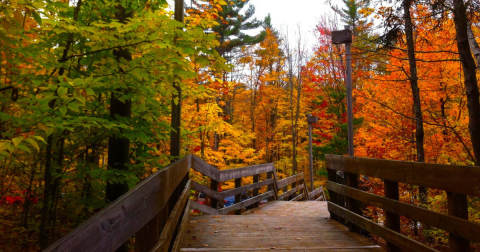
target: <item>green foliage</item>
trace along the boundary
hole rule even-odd
[[[312,147],[313,155],[321,160],[324,160],[326,154],[343,155],[348,153],[348,129],[346,107],[346,89],[342,87],[337,89],[331,88],[324,88],[329,97],[318,97],[319,101],[316,103],[321,104],[328,100],[328,106],[325,113],[330,117],[334,118],[334,126],[333,135],[329,142],[321,146],[313,145]],[[363,121],[363,118],[354,118],[353,125],[354,125],[354,129],[360,127]]]
[[[22,190],[37,194],[38,204],[28,204],[24,201],[7,212],[1,211],[0,218],[10,218],[12,230],[1,230],[8,233],[18,226],[33,233],[27,238],[21,238],[22,246],[38,249],[35,244],[42,206],[53,201],[55,208],[48,216],[47,229],[50,243],[66,231],[73,228],[104,206],[105,183],[127,183],[131,188],[147,175],[165,164],[165,155],[158,152],[158,145],[168,139],[170,132],[170,123],[165,119],[170,113],[170,100],[176,92],[172,84],[176,81],[186,90],[185,80],[197,76],[192,63],[194,59],[207,69],[211,64],[221,68],[224,61],[215,50],[218,43],[214,34],[206,34],[203,26],[184,25],[172,19],[170,14],[165,9],[167,1],[133,1],[122,3],[130,15],[125,23],[120,23],[116,18],[118,2],[109,0],[101,2],[82,1],[78,7],[68,2],[19,0],[2,4],[0,15],[0,76],[0,87],[11,86],[18,90],[19,98],[15,102],[8,91],[0,93],[0,163],[0,180],[5,182],[0,190],[0,197],[9,196],[22,197]],[[109,170],[106,165],[108,140],[110,136],[125,138],[131,142],[131,163],[127,171]],[[109,101],[112,94],[122,101],[130,100],[132,104],[132,116],[111,118]],[[127,50],[132,53],[131,60],[117,59],[113,52]],[[44,201],[42,196],[47,186],[51,186],[51,197]],[[51,166],[49,174],[45,173],[47,165]],[[51,177],[50,185],[45,182],[46,177]],[[59,223],[61,219],[70,221]],[[0,244],[5,244],[2,237]]]

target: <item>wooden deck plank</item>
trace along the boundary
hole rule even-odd
[[[247,211],[242,215],[224,215],[216,216],[204,215],[191,217],[182,240],[181,251],[269,251],[274,250],[291,251],[384,251],[381,247],[372,244],[369,240],[349,231],[346,227],[330,219],[326,202],[317,202],[313,201],[303,202],[274,201],[254,209]]]

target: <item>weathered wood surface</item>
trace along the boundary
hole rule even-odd
[[[219,210],[213,208],[209,206],[195,202],[190,200],[190,208],[196,210],[197,210],[210,215],[218,215],[220,214]]]
[[[239,203],[237,203],[231,206],[224,208],[220,209],[219,212],[221,214],[227,214],[232,211],[236,210],[240,210],[255,203],[259,202],[266,198],[274,196],[274,191],[270,191],[268,192],[267,192],[243,201]]]
[[[185,234],[187,226],[189,222],[190,204],[191,201],[188,201],[184,211],[181,224],[176,237],[175,240],[172,250],[173,252],[177,252],[180,251],[182,238]]]
[[[386,211],[398,214],[421,222],[467,238],[473,241],[480,242],[480,224],[476,223],[460,218],[428,210],[424,208],[417,206],[390,199],[356,189],[351,188],[335,183],[328,181],[327,186],[331,191],[339,193],[355,199],[366,204],[384,209]]]
[[[277,184],[278,188],[283,188],[283,187],[288,185],[299,181],[305,178],[303,173],[300,173],[292,176],[278,181]]]
[[[265,186],[274,183],[274,179],[269,179],[256,183],[255,183],[238,188],[233,189],[220,192],[215,191],[205,186],[199,184],[193,181],[192,188],[200,192],[204,193],[208,196],[212,197],[221,201],[223,201],[225,198],[239,194]],[[258,196],[258,191],[257,194]]]
[[[398,182],[412,184],[429,188],[433,188],[461,194],[465,194],[473,196],[480,196],[480,170],[478,167],[449,165],[398,161],[351,157],[342,156],[326,155],[325,161],[327,168],[335,170],[375,177]]]
[[[220,178],[219,182],[222,182],[238,178],[246,177],[255,175],[263,173],[271,172],[275,169],[273,163],[266,163],[268,164],[263,164],[246,167],[234,169],[224,170],[222,170],[220,174]]]
[[[349,222],[353,223],[369,232],[374,234],[378,236],[395,245],[400,247],[406,251],[430,252],[437,251],[419,242],[409,238],[408,237],[396,232],[379,225],[371,221],[364,217],[349,211],[348,210],[330,202],[328,202],[328,207],[329,211],[333,212],[337,215]]]
[[[299,185],[294,188],[293,188],[290,190],[278,196],[278,199],[281,200],[292,195],[294,195],[298,192],[304,188],[304,184],[301,184]]]
[[[318,188],[313,191],[308,193],[308,199],[311,200],[315,200],[317,195],[320,197],[320,195],[324,195],[323,187],[320,187]]]
[[[191,162],[191,156],[187,156],[162,170],[150,176],[141,182],[135,187],[71,232],[54,243],[43,251],[114,251],[143,227],[159,213],[163,209],[171,195],[180,183],[182,182],[189,170]]]
[[[181,251],[270,251],[274,250],[289,251],[385,251],[373,244],[369,240],[347,230],[347,228],[328,218],[329,214],[327,210],[326,202],[316,202],[312,201],[302,202],[273,201],[258,208],[250,210],[241,215],[207,216],[209,215],[191,217],[187,229],[183,238]]]
[[[180,218],[188,200],[188,196],[191,186],[191,181],[189,180],[179,199],[176,203],[173,209],[161,234],[159,241],[155,247],[150,251],[155,252],[167,252],[170,246],[171,241],[174,235],[174,233],[179,222]]]

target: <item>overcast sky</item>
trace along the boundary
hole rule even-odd
[[[256,17],[261,20],[270,13],[273,27],[281,32],[285,32],[288,28],[290,38],[298,34],[298,26],[300,27],[302,38],[307,43],[307,47],[311,48],[315,43],[315,37],[313,31],[315,28],[320,16],[327,14],[332,14],[333,12],[328,4],[325,4],[325,0],[297,0],[293,1],[289,0],[251,0],[250,3],[254,5],[256,9]],[[333,0],[332,3],[337,4],[342,4],[342,0]]]
[[[273,27],[284,34],[288,28],[290,41],[296,41],[295,37],[298,33],[298,27],[300,27],[302,38],[305,41],[307,48],[312,48],[315,42],[314,30],[320,16],[333,13],[330,6],[326,4],[326,0],[255,0],[250,0],[250,4],[255,5],[256,11],[255,15],[259,20],[263,20],[270,12]],[[331,0],[332,3],[344,7],[341,0]],[[175,1],[173,0],[166,0],[171,4]],[[189,4],[190,0],[185,0],[185,3]]]

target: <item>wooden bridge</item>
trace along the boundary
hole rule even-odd
[[[436,251],[431,248],[400,233],[400,215],[449,232],[450,251],[470,251],[470,242],[480,242],[480,224],[468,221],[467,195],[480,197],[480,171],[479,167],[453,166],[326,155],[330,201],[326,203],[322,187],[308,193],[302,173],[279,180],[273,163],[220,171],[192,154],[147,178],[134,188],[73,231],[50,246],[46,251],[114,251],[128,241],[132,250],[139,251],[268,251],[272,250],[293,251],[384,251],[357,233],[362,229],[387,240],[387,251]],[[444,190],[448,193],[448,214],[435,212],[399,201],[398,182]],[[384,179],[385,198],[358,189],[358,175],[370,176]],[[360,203],[383,208],[386,214],[385,227],[361,216]],[[212,179],[209,188],[188,179],[191,168]],[[192,190],[204,193],[211,199],[213,208],[188,199]],[[218,182],[235,180],[235,189],[218,192]],[[235,195],[235,204],[223,208],[218,202]],[[241,186],[241,178],[253,177],[253,184]],[[242,201],[241,194],[252,191],[253,197]],[[190,216],[191,209],[202,211],[204,215]],[[265,199],[269,200],[268,204],[258,205]],[[266,187],[266,191],[260,194],[260,189]],[[345,176],[339,176],[337,172],[343,172]],[[246,211],[245,207],[254,207]]]

